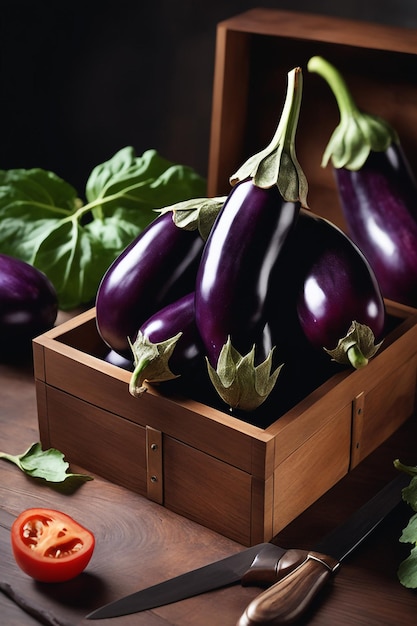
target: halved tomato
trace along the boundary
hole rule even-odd
[[[23,511],[16,519],[11,527],[11,541],[13,553],[17,563],[24,572],[36,580],[44,582],[62,582],[73,578],[84,570],[91,558],[95,544],[95,539],[92,533],[66,514],[52,509],[34,508]]]

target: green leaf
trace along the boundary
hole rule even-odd
[[[112,262],[116,257],[146,226],[149,222],[149,216],[144,214],[142,222],[134,216],[130,210],[120,209],[116,209],[111,217],[106,217],[101,220],[94,220],[85,226],[85,230],[89,233],[90,237],[99,244],[100,254],[108,254],[108,263]]]
[[[414,544],[414,547],[411,549],[410,554],[400,565],[398,569],[398,577],[402,585],[408,588],[417,588],[417,513],[411,517],[405,529],[404,529],[400,538],[400,542]]]
[[[64,456],[59,450],[52,448],[43,451],[40,443],[34,443],[27,451],[20,455],[11,455],[0,451],[0,458],[11,462],[18,466],[24,473],[34,478],[42,479],[50,483],[61,483],[70,480],[73,484],[74,480],[81,482],[92,480],[92,477],[84,474],[77,474],[68,472],[69,467],[69,463],[65,461]]]
[[[0,170],[0,209],[15,201],[24,202],[28,210],[32,207],[36,209],[42,209],[51,215],[63,215],[72,213],[79,203],[75,189],[69,184],[52,172],[46,171],[39,168],[28,169]]]
[[[411,551],[409,556],[399,566],[397,574],[401,584],[405,587],[414,589],[417,588],[417,547],[414,547]]]
[[[81,226],[75,218],[70,218],[59,222],[36,239],[37,246],[31,262],[48,276],[56,289],[60,306],[67,309],[76,307],[80,303],[88,302],[95,294],[102,272],[100,265],[95,265],[95,260],[99,260],[101,250],[96,240],[89,236],[89,232]]]
[[[69,309],[92,302],[95,298],[100,281],[110,265],[145,227],[156,218],[156,209],[201,195],[205,192],[206,181],[191,168],[173,163],[159,156],[155,150],[148,150],[140,157],[135,156],[133,148],[127,147],[119,151],[109,160],[94,168],[88,179],[86,187],[87,204],[83,204],[74,188],[53,173],[41,169],[0,171],[0,252],[14,256],[34,265],[48,276],[57,291],[60,309]]]
[[[177,201],[192,198],[197,190],[205,191],[205,180],[189,167],[174,164],[163,158],[154,150],[148,150],[140,157],[134,157],[133,148],[127,147],[115,154],[110,160],[95,168],[88,179],[86,187],[86,196],[90,204],[94,205],[93,212],[97,217],[98,209],[105,215],[109,215],[118,207],[137,209],[142,206],[148,210],[152,208],[159,208]]]
[[[109,160],[95,167],[92,171],[87,181],[86,188],[86,198],[88,202],[92,202],[101,195],[106,187],[114,178],[119,176],[134,166],[136,157],[133,148],[129,146],[120,150]]]
[[[410,518],[410,519],[407,525],[403,530],[402,534],[400,538],[400,542],[405,543],[412,543],[417,544],[417,513]]]
[[[413,544],[410,554],[400,565],[397,573],[400,583],[404,586],[410,588],[417,588],[417,512],[410,519],[407,525],[403,530],[399,540],[400,542]],[[399,459],[395,459],[394,464],[395,468],[411,476],[410,482],[408,486],[402,489],[402,499],[415,511],[417,511],[417,466],[404,465]]]
[[[417,478],[415,477],[411,479],[409,486],[403,489],[402,494],[403,500],[410,505],[413,510],[417,512]],[[417,542],[417,533],[416,535],[416,544]]]

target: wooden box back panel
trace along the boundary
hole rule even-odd
[[[328,17],[268,9],[255,9],[219,23],[217,33],[208,180],[209,196],[227,194],[230,189],[228,179],[243,161],[269,143],[280,117],[286,90],[288,72],[297,65],[303,69],[304,87],[296,143],[297,155],[309,182],[309,203],[312,210],[343,227],[344,223],[340,210],[331,167],[321,168],[321,161],[324,149],[340,118],[335,99],[323,78],[308,72],[306,64],[312,55],[322,55],[342,72],[359,106],[388,120],[397,130],[412,167],[417,171],[417,33],[415,29],[395,28]]]

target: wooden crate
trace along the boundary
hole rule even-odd
[[[129,373],[103,360],[105,349],[96,329],[94,308],[42,335],[33,342],[40,436],[44,447],[54,446],[63,451],[71,462],[97,473],[247,546],[270,539],[392,434],[415,410],[417,359],[417,310],[387,301],[387,308],[392,327],[381,349],[364,370],[338,372],[283,415],[263,429],[193,399],[165,394],[151,387],[141,400],[131,397],[128,391]],[[302,14],[256,9],[221,23],[218,28],[215,68],[209,175],[209,196],[229,192],[228,178],[244,160],[269,142],[282,109],[288,71],[298,64],[303,67],[310,56],[321,53],[344,72],[360,104],[390,119],[396,125],[412,163],[417,164],[417,126],[414,122],[417,99],[417,32]],[[334,99],[321,78],[304,73],[304,91],[296,151],[310,183],[309,200],[312,210],[343,225],[331,172],[320,167],[321,155],[338,116]]]
[[[139,400],[128,393],[130,373],[103,360],[106,348],[97,333],[94,308],[34,339],[34,362],[40,435],[43,446],[59,448],[70,461],[162,504],[168,508],[246,545],[268,540],[324,493],[387,438],[413,413],[416,384],[417,352],[417,310],[387,302],[387,308],[395,327],[386,337],[382,349],[363,370],[339,372],[264,430],[224,412],[184,397],[165,396],[153,387]]]

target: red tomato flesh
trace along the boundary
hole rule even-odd
[[[22,512],[13,523],[11,531],[11,541],[13,553],[17,563],[24,572],[36,580],[44,582],[61,582],[72,579],[84,570],[91,558],[95,544],[94,535],[69,516],[59,511],[48,509],[33,508]]]

